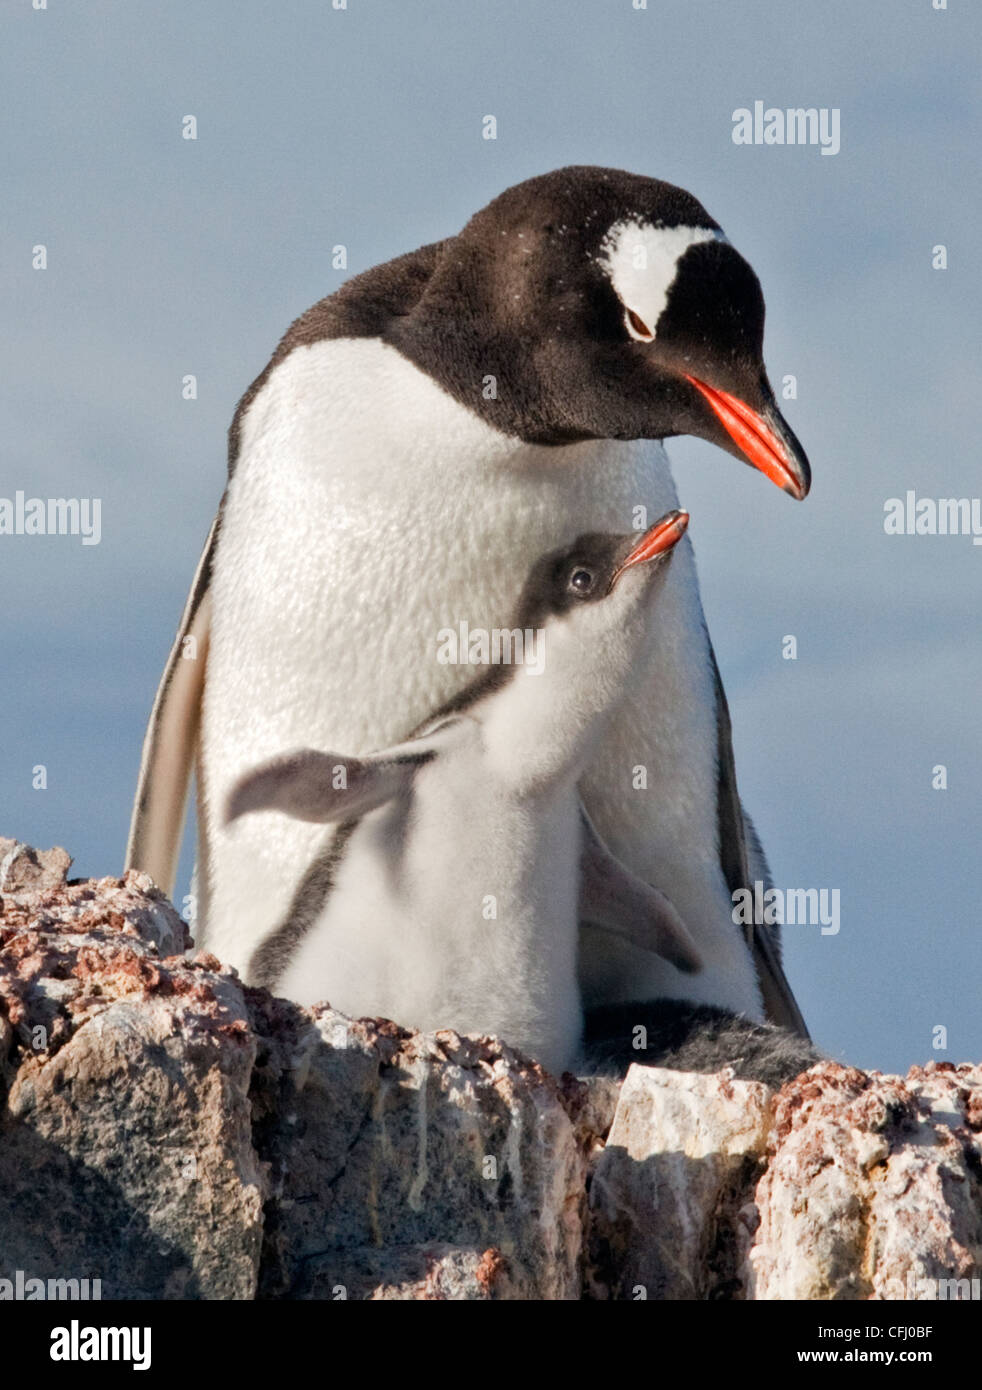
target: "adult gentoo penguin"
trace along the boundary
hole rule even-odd
[[[757,468],[797,499],[809,491],[808,461],[776,405],[762,360],[764,300],[755,274],[694,196],[662,181],[604,168],[570,167],[522,183],[502,193],[455,235],[356,276],[296,320],[238,406],[229,433],[229,479],[155,703],[146,739],[127,858],[171,891],[190,769],[196,754],[199,795],[198,941],[243,971],[259,943],[282,921],[323,830],[269,813],[255,814],[231,835],[221,823],[226,797],[243,771],[276,754],[302,745],[366,753],[399,742],[468,683],[474,667],[438,660],[438,633],[466,621],[470,632],[503,627],[535,558],[586,533],[640,528],[678,504],[661,439],[685,432],[702,437]],[[784,975],[774,929],[757,926],[748,941],[732,919],[732,891],[769,875],[736,788],[727,707],[702,614],[690,541],[682,539],[652,621],[656,654],[607,731],[579,787],[587,811],[612,852],[641,877],[669,894],[694,937],[705,968],[693,978],[621,941],[582,942],[581,985],[586,1007],[679,997],[805,1030]],[[186,635],[197,636],[197,659],[187,660]]]

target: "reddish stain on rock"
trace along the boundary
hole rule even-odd
[[[493,1247],[485,1250],[475,1271],[475,1277],[478,1284],[485,1293],[490,1293],[499,1279],[506,1270],[506,1262],[500,1251]]]

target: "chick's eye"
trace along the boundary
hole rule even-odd
[[[588,568],[578,567],[572,571],[569,580],[569,588],[578,595],[586,595],[592,590],[594,582],[594,575]]]

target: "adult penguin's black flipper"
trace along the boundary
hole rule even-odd
[[[125,869],[135,868],[147,872],[168,896],[173,894],[191,776],[201,716],[211,612],[210,589],[213,557],[221,514],[220,508],[202,553],[176,635],[156,695],[146,731],[126,853]]]
[[[750,879],[746,822],[737,787],[729,710],[714,652],[710,643],[716,693],[718,757],[718,828],[722,869],[731,894],[741,889],[753,889]],[[782,967],[776,931],[768,926],[750,923],[744,929],[755,963],[767,1018],[808,1040],[810,1035]]]

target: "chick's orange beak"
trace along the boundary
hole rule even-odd
[[[616,570],[610,582],[610,590],[614,587],[620,577],[630,568],[653,560],[671,550],[686,531],[689,520],[689,513],[679,510],[673,510],[664,515],[645,531]]]

